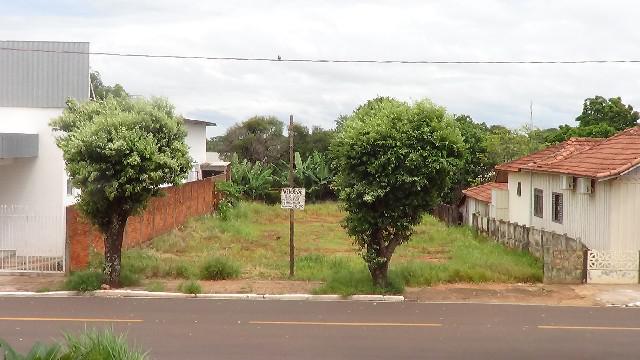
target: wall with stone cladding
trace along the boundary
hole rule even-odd
[[[586,257],[587,247],[578,239],[573,239],[564,234],[560,234],[501,220],[479,216],[474,213],[472,221],[472,227],[479,232],[508,247],[528,252],[543,261],[544,283],[551,283],[578,284],[586,281]]]
[[[164,188],[164,196],[153,198],[142,215],[129,217],[124,235],[123,248],[129,248],[147,242],[155,237],[168,232],[184,224],[189,218],[210,213],[214,211],[220,199],[220,195],[216,190],[216,183],[213,179],[209,178],[173,187]],[[66,208],[68,262],[70,270],[79,270],[87,267],[92,249],[100,252],[104,251],[102,234],[85,220],[73,205]]]

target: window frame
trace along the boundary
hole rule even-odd
[[[533,214],[534,216],[539,218],[543,218],[544,212],[544,192],[543,190],[538,188],[534,188],[533,195]],[[539,203],[538,205],[538,201],[539,199]]]
[[[519,180],[517,183],[517,188],[516,192],[518,197],[521,197],[522,190],[521,183]]]
[[[552,221],[559,224],[563,224],[564,213],[564,205],[563,194],[558,192],[552,192]]]

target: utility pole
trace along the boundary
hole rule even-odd
[[[289,167],[288,184],[290,188],[294,188],[294,159],[293,130],[293,126],[294,120],[293,115],[290,115],[290,121],[288,130],[289,144]],[[290,207],[289,212],[290,229],[289,250],[289,257],[290,262],[289,273],[290,277],[294,276],[295,261],[294,230],[294,209]]]

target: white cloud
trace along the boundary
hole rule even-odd
[[[37,8],[27,0],[21,5],[0,5],[0,39],[91,41],[91,50],[147,53],[250,57],[361,58],[383,59],[480,60],[593,59],[640,59],[636,44],[640,43],[640,32],[636,31],[636,15],[640,7],[633,1],[512,1],[488,0],[466,1],[325,1],[321,2],[281,1],[185,1],[156,0],[130,1],[120,0],[87,2],[67,0],[59,4],[41,3]],[[215,133],[221,132],[224,126],[256,114],[274,114],[284,119],[290,112],[307,125],[332,126],[337,115],[349,112],[360,103],[378,94],[407,100],[427,97],[457,113],[468,113],[476,120],[516,127],[529,121],[529,101],[534,103],[534,123],[543,127],[572,122],[581,109],[582,99],[593,95],[622,96],[625,102],[640,106],[640,65],[382,65],[269,63],[185,60],[140,59],[92,56],[92,68],[100,70],[106,82],[119,82],[133,94],[166,96],[187,116],[209,116],[222,125]]]

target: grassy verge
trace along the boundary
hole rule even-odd
[[[389,289],[373,289],[366,267],[340,225],[343,215],[336,203],[310,204],[296,215],[296,279],[326,282],[316,292],[348,295],[356,293],[400,293],[404,286],[428,286],[441,283],[466,282],[537,282],[542,280],[541,263],[528,254],[507,249],[490,241],[466,228],[449,228],[427,215],[415,232],[410,242],[398,248],[392,260],[390,271],[392,283]],[[180,229],[159,237],[144,247],[126,251],[123,256],[123,269],[148,279],[169,278],[215,280],[237,278],[263,280],[288,280],[288,213],[278,207],[255,203],[243,203],[230,210],[226,219],[214,216],[206,216],[192,220]]]

